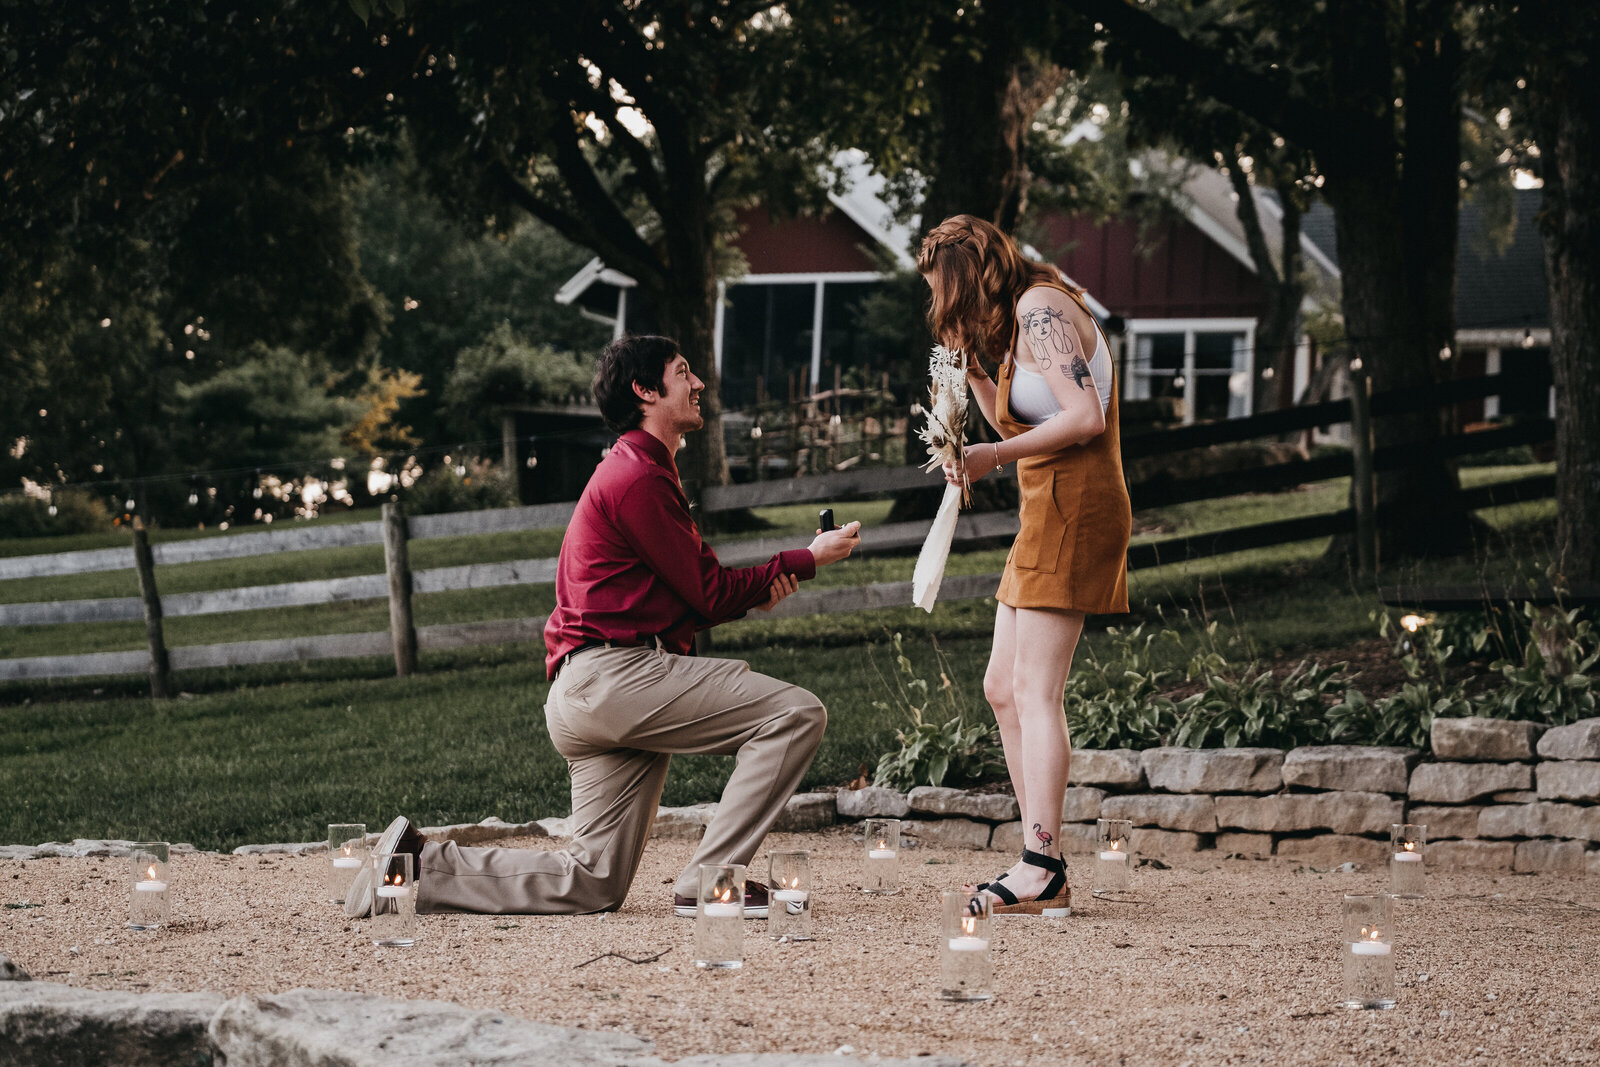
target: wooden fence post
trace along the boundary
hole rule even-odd
[[[150,657],[149,675],[151,694],[154,699],[166,699],[170,697],[170,661],[164,641],[163,613],[155,581],[153,557],[146,530],[141,519],[136,516],[133,521],[133,543],[135,564],[145,619]]]
[[[412,612],[413,579],[409,564],[408,527],[403,505],[398,503],[383,503],[382,510],[385,559],[389,590],[390,626],[397,675],[404,677],[415,672],[417,665],[417,639]]]
[[[1378,556],[1376,514],[1375,474],[1373,457],[1374,441],[1371,413],[1371,378],[1364,370],[1359,359],[1353,359],[1350,366],[1352,453],[1352,496],[1355,519],[1356,556],[1359,573],[1367,577],[1375,574]]]

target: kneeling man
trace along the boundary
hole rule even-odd
[[[673,753],[733,755],[735,768],[699,847],[674,886],[674,910],[692,916],[701,863],[749,863],[813,759],[824,729],[826,711],[812,692],[753,672],[744,662],[692,657],[694,632],[777,603],[823,566],[845,558],[859,543],[859,523],[818,535],[808,549],[785,551],[757,568],[726,568],[701,540],[681,488],[674,458],[683,434],[703,427],[698,401],[704,386],[670,338],[637,335],[614,341],[601,353],[593,389],[605,422],[622,436],[588,481],[563,540],[556,582],[557,604],[544,629],[550,689],[545,709],[551,741],[570,766],[573,840],[566,851],[463,847],[426,842],[404,817],[396,819],[379,839],[378,851],[410,852],[417,859],[419,911],[544,914],[600,912],[621,907],[642,856]],[[374,893],[365,873],[347,895],[346,914],[356,917],[369,913]],[[767,887],[751,881],[746,898],[746,916],[766,917]]]

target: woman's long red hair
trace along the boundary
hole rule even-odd
[[[1041,284],[1067,288],[1056,268],[1027,259],[1010,237],[990,223],[969,215],[955,215],[944,220],[923,238],[917,262],[918,272],[929,280],[932,296],[927,318],[931,334],[941,345],[993,361],[1004,361],[1015,327],[1017,301],[1028,288]]]

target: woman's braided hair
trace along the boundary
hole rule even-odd
[[[944,220],[925,235],[917,258],[917,271],[928,279],[932,293],[927,319],[933,338],[950,349],[963,349],[972,357],[993,361],[1004,359],[1015,328],[1016,302],[1029,287],[1040,284],[1065,286],[1056,268],[1027,259],[1010,237],[990,223],[970,215],[955,215]]]

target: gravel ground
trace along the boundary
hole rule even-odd
[[[1077,907],[1070,919],[997,919],[995,1000],[956,1006],[937,999],[937,891],[1001,869],[997,854],[922,848],[902,854],[902,895],[874,898],[855,891],[859,845],[839,831],[771,837],[768,847],[812,849],[817,941],[773,944],[759,922],[748,922],[743,970],[701,974],[691,963],[693,922],[669,916],[670,881],[691,850],[685,841],[652,843],[626,906],[615,915],[572,917],[423,916],[415,948],[377,949],[321,895],[326,858],[187,855],[173,860],[174,923],[152,934],[126,931],[126,859],[50,859],[0,866],[0,948],[36,978],[90,988],[153,991],[277,992],[308,986],[450,1001],[547,1022],[648,1035],[664,1058],[738,1051],[962,1056],[977,1064],[1141,1064],[1600,1063],[1600,883],[1574,878],[1463,871],[1432,872],[1426,902],[1397,902],[1398,1008],[1385,1012],[1340,1011],[1339,895],[1384,887],[1383,870],[1328,872],[1283,863],[1201,859],[1136,872],[1133,903],[1093,901],[1080,872]],[[578,966],[608,950],[639,957],[666,950],[658,961],[637,965],[612,957]],[[513,847],[549,848],[550,841],[515,841]]]

